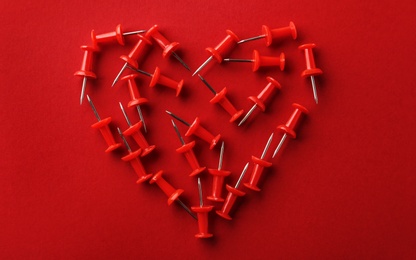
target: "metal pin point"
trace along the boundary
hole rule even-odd
[[[119,102],[119,105],[121,109],[127,123],[130,128],[132,125],[127,115],[121,102]]]
[[[185,145],[185,142],[182,137],[174,121],[173,120],[172,118],[171,120],[172,124],[179,139],[182,145]]]
[[[143,125],[143,126],[145,133],[147,133],[147,129],[146,124],[144,120],[144,119],[141,109],[139,105],[137,105],[136,108],[138,112],[139,116],[140,119]]]
[[[198,75],[198,76],[201,80],[208,88],[215,96],[217,93],[209,83],[199,74]]]
[[[85,90],[87,81],[87,77],[83,77],[82,87],[81,92],[80,101],[80,103],[81,105],[84,98]]]
[[[230,62],[254,62],[254,60],[250,59],[238,59],[227,58],[223,59],[223,61]]]
[[[134,31],[122,33],[123,36],[126,36],[136,34],[144,33],[147,31],[145,30],[136,30],[138,31]]]
[[[191,75],[193,76],[195,75],[205,67],[213,58],[213,56],[210,56],[199,68]]]
[[[185,67],[188,71],[192,71],[191,70],[187,64],[179,57],[180,56],[175,53],[177,52],[172,52],[172,55]]]
[[[200,177],[198,177],[198,187],[199,195],[200,207],[203,207],[203,197],[201,184]]]
[[[194,214],[192,212],[178,197],[175,201],[181,206],[182,206],[183,209],[186,209],[184,210],[190,214],[188,215],[190,215],[196,220],[198,220],[197,216]]]
[[[149,77],[152,77],[152,74],[148,72],[138,69],[132,67],[128,65],[127,64],[127,68],[131,69],[132,70],[142,74]]]
[[[256,40],[261,39],[266,37],[266,35],[261,35],[257,36],[241,40],[236,43],[239,44],[247,42]]]
[[[87,95],[87,99],[96,117],[98,121],[101,121],[100,117],[92,101],[89,96],[90,95]]]
[[[249,162],[247,162],[243,170],[242,171],[238,180],[234,187],[236,189],[238,189],[244,177],[249,165]]]
[[[316,102],[317,105],[318,103],[318,99],[316,87],[315,80],[314,76],[310,76],[311,80],[312,88],[315,102]]]
[[[266,145],[260,158],[260,159],[264,159],[265,156],[269,148],[274,135],[274,133],[272,133],[269,138]]]
[[[218,166],[218,170],[221,170],[222,168],[223,161],[224,147],[224,142],[222,142],[220,153],[219,163]]]
[[[128,143],[127,142],[127,141],[124,136],[119,127],[117,127],[117,130],[119,134],[122,139],[122,140],[126,147],[129,152],[131,153],[132,151]]]
[[[287,136],[286,132],[282,137],[278,145],[273,154],[272,158],[274,158],[281,148],[287,137]]]
[[[253,112],[257,106],[257,104],[254,104],[244,117],[240,122],[238,125],[239,126],[241,126],[248,118]]]
[[[167,112],[168,114],[176,119],[187,126],[188,126],[192,125],[181,118],[171,112],[167,110],[165,110],[166,114]]]
[[[127,66],[127,61],[123,66],[118,74],[114,80],[112,84],[112,87],[117,83],[121,75]]]

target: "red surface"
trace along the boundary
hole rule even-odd
[[[415,118],[416,90],[414,82],[415,52],[415,4],[411,1],[249,1],[206,1],[102,1],[98,3],[79,1],[1,1],[0,112],[2,121],[0,132],[0,257],[4,259],[51,258],[101,259],[162,258],[308,258],[415,258],[416,181],[415,172],[416,123]],[[239,109],[248,110],[251,104],[246,97],[256,94],[266,83],[266,76],[276,77],[283,89],[273,97],[265,112],[259,114],[239,128],[229,122],[229,115],[220,108],[209,103],[213,96],[197,77],[193,77],[172,57],[163,60],[161,49],[154,45],[140,69],[152,72],[157,64],[164,74],[177,80],[184,79],[183,93],[176,99],[174,91],[164,88],[149,88],[149,79],[143,76],[138,82],[141,94],[150,100],[142,109],[150,131],[145,137],[158,148],[143,160],[144,167],[152,174],[164,169],[164,177],[176,188],[185,190],[181,198],[189,206],[198,204],[196,179],[190,178],[187,162],[174,150],[180,145],[165,109],[169,110],[192,122],[197,115],[205,127],[226,142],[223,168],[232,172],[224,182],[233,186],[250,155],[259,156],[271,132],[291,115],[293,101],[304,105],[310,112],[299,126],[296,139],[290,139],[281,155],[272,160],[273,164],[263,175],[259,193],[249,191],[236,202],[231,222],[210,213],[209,231],[215,236],[207,240],[196,239],[198,224],[179,205],[166,206],[166,196],[156,186],[145,183],[137,185],[134,170],[120,158],[127,152],[104,153],[106,145],[99,132],[89,126],[97,121],[86,101],[79,106],[81,79],[72,75],[81,67],[83,54],[79,47],[91,43],[90,30],[102,33],[113,30],[120,22],[125,30],[147,29],[156,24],[167,39],[181,43],[178,53],[194,71],[208,56],[205,47],[214,47],[224,38],[226,29],[230,29],[242,39],[260,34],[263,23],[273,28],[287,25],[290,20],[295,22],[299,37],[267,48],[263,40],[238,46],[229,58],[249,57],[254,49],[268,56],[285,52],[286,71],[266,69],[253,74],[248,64],[213,64],[203,76],[218,91],[227,86],[229,100]],[[118,106],[120,100],[126,107],[130,93],[119,83],[111,89],[111,83],[123,64],[120,55],[127,55],[135,43],[135,37],[128,37],[125,46],[104,46],[95,62],[96,80],[88,80],[87,90],[102,118],[112,116],[112,132],[116,134],[115,125],[127,130],[127,125]],[[316,78],[320,105],[314,105],[310,81],[299,77],[305,66],[303,53],[296,47],[309,42],[317,43],[314,53],[316,64],[325,73]],[[211,151],[205,142],[198,140],[194,150],[202,167],[217,167],[220,145]],[[206,172],[202,174],[204,194],[209,196],[211,176]],[[127,112],[132,122],[138,122],[137,112],[131,107]],[[184,136],[187,127],[177,124]],[[204,199],[206,205],[222,206]],[[276,147],[279,134],[271,146]]]

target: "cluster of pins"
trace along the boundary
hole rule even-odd
[[[218,167],[213,169],[201,166],[193,151],[195,140],[186,143],[174,120],[178,121],[188,127],[184,137],[197,137],[209,145],[209,149],[213,149],[220,142],[221,134],[214,135],[201,124],[201,120],[197,117],[190,123],[178,115],[166,110],[166,113],[172,117],[171,122],[181,146],[176,149],[176,153],[183,154],[190,167],[189,177],[197,176],[199,199],[199,206],[189,208],[180,198],[184,190],[175,188],[163,178],[163,170],[154,174],[148,173],[141,162],[141,158],[152,152],[157,147],[149,144],[142,132],[147,133],[147,128],[143,115],[141,106],[149,101],[140,95],[135,80],[139,74],[144,75],[150,78],[149,87],[159,85],[175,90],[176,96],[180,95],[183,85],[183,80],[176,81],[162,74],[157,66],[153,73],[139,69],[139,65],[149,48],[154,42],[162,48],[163,58],[174,57],[186,70],[191,71],[189,67],[175,52],[180,44],[176,42],[169,42],[158,30],[158,26],[154,25],[148,30],[140,30],[128,32],[123,32],[121,25],[117,25],[115,31],[97,35],[93,29],[91,33],[92,44],[80,46],[84,53],[81,69],[74,74],[83,77],[80,100],[81,105],[85,95],[98,122],[94,123],[91,127],[99,130],[108,146],[105,152],[110,152],[122,147],[121,143],[117,143],[110,129],[111,117],[101,119],[89,95],[86,95],[87,79],[95,79],[97,75],[93,71],[93,53],[100,51],[100,46],[109,43],[125,44],[125,36],[135,36],[139,39],[129,54],[120,57],[124,63],[114,80],[112,86],[116,85],[120,81],[127,85],[130,98],[127,107],[136,109],[141,121],[134,123],[130,121],[121,101],[119,105],[128,127],[124,132],[117,126],[117,131],[128,153],[120,159],[129,162],[138,177],[137,183],[147,182],[156,184],[168,197],[167,204],[178,203],[191,216],[198,221],[199,231],[195,236],[199,238],[208,238],[213,236],[208,230],[208,214],[215,207],[211,205],[205,206],[200,176],[206,169],[212,177],[212,192],[205,198],[214,203],[222,203],[222,207],[215,211],[218,216],[228,220],[232,219],[230,213],[237,198],[245,195],[243,187],[255,191],[261,191],[258,184],[265,169],[272,166],[271,160],[281,153],[288,136],[296,139],[295,129],[303,114],[307,114],[308,110],[300,104],[292,103],[294,110],[285,124],[278,125],[275,132],[270,135],[260,157],[251,156],[253,168],[251,174],[244,181],[250,162],[246,163],[235,185],[225,184],[225,180],[232,172],[223,169],[224,141],[221,145]],[[290,21],[289,26],[273,29],[263,25],[261,35],[241,40],[230,30],[226,30],[227,36],[214,48],[206,48],[210,56],[191,76],[197,75],[205,86],[211,91],[214,96],[209,102],[213,104],[218,103],[231,117],[229,121],[234,122],[244,114],[243,110],[237,110],[227,97],[227,88],[217,92],[199,72],[214,59],[217,63],[227,62],[245,62],[252,63],[252,71],[257,71],[263,67],[276,67],[283,71],[285,67],[285,54],[281,53],[277,56],[261,56],[258,50],[253,50],[252,59],[225,58],[237,45],[254,40],[265,39],[267,47],[277,41],[281,41],[287,38],[297,39],[297,33],[295,25]],[[258,95],[247,97],[254,104],[251,108],[239,122],[239,127],[258,109],[264,112],[266,108],[266,103],[273,93],[281,89],[280,83],[275,79],[268,76],[266,85]],[[301,76],[311,78],[314,99],[317,104],[318,100],[314,76],[322,74],[322,70],[316,68],[312,50],[316,44],[302,44],[299,49],[304,51],[306,67]],[[282,137],[270,154],[272,141],[277,131]],[[133,151],[127,139],[130,136],[140,148]],[[222,193],[225,188],[229,192],[224,200]],[[128,75],[122,76],[126,69],[130,71]]]

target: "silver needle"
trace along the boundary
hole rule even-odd
[[[242,119],[238,125],[239,126],[241,126],[248,118],[253,112],[254,110],[257,106],[257,104],[254,104],[251,108],[247,113],[243,119]]]
[[[80,104],[82,104],[84,97],[87,80],[87,77],[84,76],[83,79],[81,93],[80,100]]]
[[[201,70],[212,60],[213,56],[210,56],[199,68],[191,75],[193,76],[199,72]]]
[[[249,163],[247,163],[244,168],[234,188],[237,189],[238,189],[239,185],[240,186],[242,179],[243,179],[249,165]]]
[[[101,121],[100,117],[92,101],[88,95],[87,96],[87,100],[88,100],[91,107],[98,121]]]
[[[272,158],[274,158],[281,148],[287,137],[287,136],[286,132],[282,137],[282,138],[279,143],[273,154]]]

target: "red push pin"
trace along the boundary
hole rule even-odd
[[[265,108],[265,103],[267,100],[275,90],[276,89],[280,90],[281,86],[279,82],[271,77],[266,77],[267,81],[269,82],[266,86],[257,97],[251,95],[248,99],[254,103],[254,104],[245,116],[240,122],[238,125],[239,126],[243,124],[258,106],[264,113],[266,106]]]
[[[297,37],[297,33],[296,28],[293,22],[289,22],[289,26],[275,29],[270,29],[268,26],[264,25],[262,27],[262,35],[242,40],[238,42],[238,44],[259,39],[265,38],[266,42],[266,45],[269,46],[272,44],[273,40],[281,40],[285,38],[291,37],[294,39],[298,38]]]
[[[271,142],[273,138],[273,132],[269,137],[268,141],[260,158],[253,156],[252,157],[252,161],[254,162],[254,166],[249,182],[243,184],[245,186],[250,189],[256,191],[260,191],[260,188],[257,187],[258,182],[262,174],[265,167],[268,167],[272,166],[272,163],[265,161],[264,158],[270,146]]]
[[[188,66],[175,52],[179,47],[179,43],[177,42],[170,42],[158,31],[158,27],[159,26],[155,25],[149,29],[146,34],[148,36],[152,37],[158,44],[161,48],[162,48],[163,52],[162,54],[164,58],[168,58],[171,54],[172,55],[189,71],[191,70]]]
[[[91,35],[93,46],[97,48],[99,44],[104,43],[117,42],[121,45],[125,44],[124,40],[124,36],[125,36],[142,33],[146,32],[146,30],[140,30],[127,32],[123,32],[121,25],[122,24],[118,24],[116,27],[115,31],[112,31],[107,33],[99,34],[97,35],[94,30],[91,31]]]
[[[121,81],[127,81],[127,83],[129,90],[131,100],[128,104],[128,107],[136,106],[140,119],[143,125],[144,130],[147,134],[147,129],[146,125],[141,109],[140,105],[143,104],[147,103],[148,101],[147,99],[140,96],[137,85],[135,79],[138,75],[136,74],[130,74],[121,78]]]
[[[114,86],[117,82],[122,73],[127,66],[128,64],[132,67],[137,69],[138,67],[138,63],[137,61],[139,57],[143,55],[148,45],[152,45],[150,39],[145,36],[138,34],[139,39],[137,43],[133,48],[128,55],[124,55],[120,56],[121,59],[125,61],[125,63],[113,82],[112,86]]]
[[[193,76],[196,75],[199,71],[203,69],[213,58],[220,64],[223,60],[223,56],[229,53],[236,45],[236,44],[239,40],[239,39],[236,34],[235,34],[230,30],[226,30],[227,36],[214,48],[209,47],[205,49],[212,55],[193,73],[192,77]]]
[[[272,158],[274,158],[277,154],[283,145],[288,135],[295,140],[296,136],[296,132],[293,130],[295,129],[302,114],[308,114],[308,110],[300,104],[294,103],[292,105],[295,109],[288,120],[285,125],[280,125],[276,128],[280,131],[284,133],[278,145],[273,154]]]
[[[218,142],[221,136],[219,133],[216,137],[203,127],[202,127],[200,123],[200,118],[196,117],[192,124],[189,123],[184,120],[171,112],[166,110],[166,114],[167,113],[185,125],[189,127],[189,128],[185,134],[186,137],[193,135],[195,135],[210,144],[210,149],[214,148]]]
[[[141,157],[145,156],[151,152],[155,149],[155,145],[149,145],[147,141],[143,135],[140,131],[140,130],[143,125],[142,121],[139,122],[133,125],[131,123],[120,101],[119,103],[120,107],[127,123],[129,127],[128,129],[123,132],[123,135],[128,136],[132,136],[133,138],[140,147],[142,150]]]
[[[80,70],[75,72],[74,75],[83,77],[82,87],[81,91],[80,102],[81,105],[84,98],[86,85],[87,81],[87,78],[91,78],[95,79],[96,75],[92,70],[93,56],[93,52],[97,51],[98,50],[92,47],[83,45],[82,47],[81,45],[81,49],[84,50],[84,54],[82,63],[81,68]]]
[[[195,141],[186,144],[181,135],[174,121],[172,120],[171,120],[176,133],[182,144],[182,146],[177,149],[176,148],[176,152],[184,154],[184,155],[192,169],[193,170],[189,176],[193,176],[197,175],[206,169],[206,167],[200,167],[200,166],[196,157],[192,149],[195,145]]]
[[[225,188],[229,191],[221,210],[217,210],[216,213],[220,216],[228,220],[232,220],[232,219],[229,215],[229,213],[233,206],[235,202],[237,197],[240,197],[245,195],[246,193],[238,189],[245,174],[247,170],[249,163],[247,163],[244,168],[235,186],[233,187],[227,184]]]
[[[227,89],[225,88],[218,93],[214,90],[210,84],[199,74],[198,75],[199,77],[202,81],[215,96],[215,97],[210,100],[210,103],[214,104],[217,103],[223,107],[223,109],[231,115],[230,123],[231,122],[233,122],[241,116],[244,112],[244,110],[241,110],[237,111],[237,110],[228,99],[226,95],[227,93]]]
[[[202,187],[201,186],[200,178],[198,176],[198,189],[199,193],[200,205],[199,207],[191,207],[192,211],[193,211],[197,214],[199,230],[199,233],[196,234],[195,237],[200,238],[209,238],[213,236],[213,234],[209,233],[208,230],[208,214],[213,208],[213,206],[204,206],[203,203]]]
[[[106,152],[110,152],[120,147],[121,145],[120,143],[116,143],[112,134],[109,128],[109,125],[111,121],[111,117],[108,117],[102,120],[101,119],[93,103],[88,95],[87,94],[87,99],[98,121],[98,122],[91,125],[92,128],[99,129],[108,146],[108,148],[104,151]]]
[[[278,57],[270,56],[260,56],[259,51],[255,50],[254,49],[252,59],[234,59],[228,58],[224,59],[224,61],[229,62],[249,62],[253,63],[252,69],[254,73],[256,71],[261,67],[279,67],[281,71],[283,71],[285,66],[285,57],[284,53],[281,53]]]
[[[177,98],[180,94],[183,87],[183,83],[184,83],[183,79],[178,82],[162,74],[161,74],[160,70],[157,66],[153,74],[152,74],[148,72],[138,69],[133,68],[129,66],[128,67],[133,70],[149,77],[151,77],[151,81],[149,85],[151,87],[158,85],[170,88],[176,91],[176,96]]]
[[[131,165],[139,178],[136,183],[141,183],[146,181],[152,177],[152,174],[147,174],[139,158],[139,156],[143,150],[139,149],[133,152],[132,151],[123,134],[119,128],[117,128],[118,132],[124,143],[129,153],[129,154],[123,157],[122,156],[122,160],[126,162],[130,162]]]
[[[176,189],[170,184],[162,177],[163,172],[161,169],[160,171],[156,173],[150,181],[151,184],[156,183],[158,186],[168,197],[167,203],[170,205],[175,201],[181,205],[194,219],[198,219],[197,218],[192,212],[179,198],[179,196],[185,191],[182,189]]]
[[[318,104],[318,98],[316,88],[315,80],[314,76],[323,74],[323,72],[321,69],[317,68],[315,64],[314,57],[312,49],[316,47],[317,46],[313,43],[309,43],[311,44],[304,44],[298,47],[300,50],[304,50],[305,57],[306,63],[306,70],[303,71],[301,75],[303,77],[310,77],[312,85],[313,93],[316,104]]]
[[[217,169],[208,169],[208,171],[213,177],[212,191],[212,195],[208,196],[207,199],[220,202],[225,201],[222,197],[222,191],[225,177],[231,174],[231,172],[229,171],[222,170],[223,157],[224,149],[224,142],[222,142],[218,167]]]

